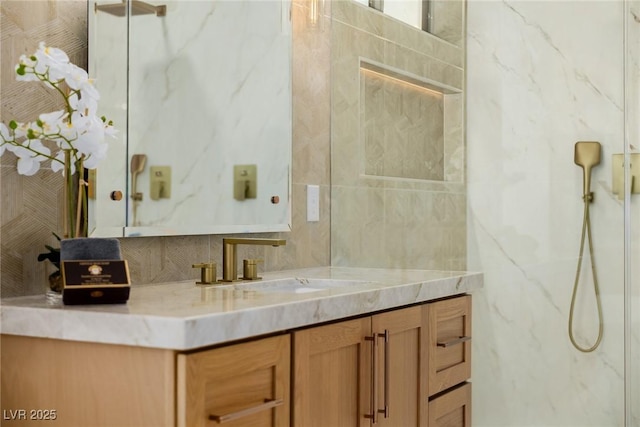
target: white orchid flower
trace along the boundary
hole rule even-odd
[[[40,162],[39,162],[33,158],[20,158],[17,163],[17,170],[20,175],[31,176],[38,172],[40,168]]]
[[[4,141],[9,141],[13,139],[10,132],[9,128],[3,123],[0,122],[0,136],[3,140]]]
[[[20,175],[33,175],[39,170],[43,161],[50,160],[51,170],[72,177],[79,167],[81,175],[85,168],[95,168],[106,156],[108,145],[104,140],[106,135],[114,136],[116,131],[110,122],[99,118],[97,113],[100,96],[92,81],[85,70],[70,63],[68,57],[64,51],[40,43],[38,50],[30,56],[22,55],[16,69],[16,79],[20,81],[40,81],[48,87],[53,88],[63,97],[65,109],[41,114],[36,121],[24,123],[12,121],[8,124],[0,123],[0,157],[7,151],[12,152],[17,158],[17,170]],[[75,237],[87,234],[87,209],[82,206],[86,204],[86,192],[78,190],[76,198],[73,190],[69,189],[65,203],[74,206],[75,218],[69,214],[65,220],[65,236]],[[49,148],[43,145],[41,139],[55,143],[59,149],[54,156]],[[80,184],[84,184],[80,176]],[[70,181],[68,185],[76,185]]]
[[[41,163],[50,157],[50,150],[42,144],[40,140],[35,139],[26,141],[23,145],[15,146],[14,153],[19,159],[17,165],[18,173],[22,175],[30,176],[35,174],[40,168]]]
[[[104,128],[101,120],[94,116],[92,117],[83,117],[85,126],[84,131],[80,134],[75,142],[75,145],[79,152],[88,156],[100,150],[99,146],[104,142]]]
[[[0,122],[0,138],[2,138],[2,142],[0,142],[0,156],[2,156],[7,146],[13,138],[11,136],[9,129],[5,124]],[[10,144],[9,147],[11,146]]]
[[[59,49],[45,46],[44,42],[41,42],[38,49],[34,55],[37,59],[36,70],[39,74],[44,74],[48,72],[48,77],[51,82],[57,82],[66,78],[66,76],[70,73],[72,66],[66,53]]]
[[[100,99],[99,93],[93,84],[93,81],[88,77],[88,73],[83,69],[72,64],[71,63],[68,72],[65,77],[65,81],[70,88],[77,91],[80,91],[82,99],[90,98],[96,101]]]
[[[82,96],[77,103],[76,110],[80,112],[84,115],[96,115],[98,107],[98,99],[89,96],[85,96],[85,92],[81,91]]]
[[[39,47],[35,55],[37,57],[41,56],[45,58],[49,61],[53,63],[58,63],[69,64],[69,58],[67,54],[62,50],[57,48],[51,47],[46,46],[44,42],[39,42]]]
[[[74,65],[70,65],[67,75],[65,77],[65,81],[70,88],[74,90],[80,90],[89,80],[87,72],[83,69]]]
[[[18,159],[18,173],[24,175],[33,175],[38,171],[42,162],[51,159],[51,168],[54,172],[75,173],[76,163],[81,157],[84,161],[84,167],[95,168],[100,161],[106,157],[108,145],[105,141],[105,136],[114,136],[117,132],[110,123],[100,119],[97,113],[100,95],[85,70],[71,63],[66,53],[59,49],[47,46],[41,41],[36,52],[28,56],[22,55],[16,68],[16,78],[20,81],[40,81],[49,87],[57,89],[64,98],[66,109],[38,115],[38,121],[22,123],[14,122],[10,125],[0,123],[0,156],[7,151],[12,152]],[[60,150],[53,156],[49,148],[42,144],[41,138],[55,143]],[[71,165],[64,165],[65,151],[71,153]],[[64,81],[69,90],[59,86]]]
[[[64,110],[54,111],[55,112],[40,114],[39,119],[42,124],[42,128],[43,132],[48,133],[54,133],[59,132],[67,126],[64,120],[67,116],[67,114]]]
[[[69,105],[75,110],[74,114],[80,115],[95,115],[97,111],[98,105],[98,99],[90,96],[86,96],[85,92],[81,90],[80,93],[82,95],[80,99],[77,93],[74,93],[69,96]],[[71,121],[75,120],[72,116]],[[92,89],[96,92],[95,88]]]

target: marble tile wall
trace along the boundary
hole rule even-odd
[[[589,426],[612,427],[624,425],[623,297],[624,277],[624,215],[622,202],[611,192],[611,154],[624,151],[624,113],[623,2],[570,2],[470,1],[467,12],[467,93],[468,269],[484,271],[485,288],[474,295],[473,426]],[[588,355],[573,348],[568,337],[568,316],[579,251],[583,212],[582,189],[582,169],[574,164],[574,143],[585,139],[602,143],[602,162],[593,171],[594,202],[591,206],[593,240],[604,315],[604,338],[599,348]],[[589,262],[585,260],[576,307],[575,328],[577,340],[583,345],[593,343],[597,334],[597,317]],[[639,372],[634,371],[631,378],[637,385]],[[597,23],[597,33],[586,23]]]
[[[340,1],[333,3],[332,72],[332,222],[331,227],[332,265],[346,266],[444,269],[463,270],[466,265],[466,194],[464,179],[464,138],[462,93],[464,82],[464,43],[454,44],[395,20],[359,3]],[[385,77],[383,94],[390,102],[376,102],[377,81],[367,72],[372,68],[401,80],[424,82],[443,94],[446,100],[424,102],[427,96],[415,94],[419,89],[392,83]],[[434,142],[432,138],[403,143],[411,130],[414,121],[422,121],[416,130],[432,136],[438,134],[440,139]],[[370,120],[381,120],[381,127],[371,127]],[[402,165],[409,159],[417,160],[422,164]]]
[[[266,271],[330,265],[330,202],[329,198],[330,164],[329,46],[331,24],[327,13],[322,18],[322,25],[312,28],[308,26],[306,2],[297,1],[293,8],[294,41],[293,110],[292,231],[287,233],[265,233],[261,237],[279,237],[287,239],[286,247],[240,247],[239,258],[264,258]],[[59,228],[61,177],[47,170],[31,177],[21,177],[16,172],[14,159],[5,154],[2,159],[1,174],[0,240],[1,250],[0,269],[1,291],[3,297],[43,293],[47,272],[46,264],[35,261],[45,243],[55,243],[50,233]],[[72,1],[4,1],[0,2],[2,68],[0,94],[2,101],[0,120],[26,120],[43,111],[51,111],[54,107],[51,94],[33,84],[15,83],[13,67],[20,54],[33,52],[41,39],[66,51],[74,63],[87,66],[87,4],[84,0]],[[129,260],[133,285],[199,278],[199,273],[190,267],[192,263],[210,260],[221,263],[222,252],[220,235],[197,236],[127,238],[121,240],[124,257]],[[321,185],[320,222],[306,223],[306,184]]]

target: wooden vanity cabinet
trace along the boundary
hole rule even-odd
[[[412,427],[427,425],[427,386],[426,382],[427,344],[426,339],[427,315],[426,306],[416,306],[361,318],[293,332],[294,351],[293,362],[293,402],[292,425],[305,427],[354,426],[362,427],[371,425]]]
[[[427,304],[428,318],[427,340],[429,347],[428,377],[429,391],[429,427],[471,427],[471,384],[466,382],[471,377],[471,296],[468,295]]]
[[[248,427],[276,426],[281,427],[366,427],[376,425],[384,427],[469,427],[471,423],[471,384],[466,382],[470,376],[471,296],[462,296],[264,338],[208,349],[187,352],[127,346],[2,335],[0,371],[3,416],[17,417],[19,410],[41,410],[34,415],[50,415],[46,425],[108,427],[190,427],[224,425]],[[40,425],[43,419],[11,419],[14,426]]]
[[[288,427],[290,416],[289,404],[290,346],[290,335],[282,335],[189,354],[177,354],[177,427],[202,427],[223,424],[230,426],[259,427]]]

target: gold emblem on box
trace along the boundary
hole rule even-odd
[[[61,270],[63,282],[63,303],[68,304],[86,304],[123,303],[128,300],[130,289],[130,279],[127,260],[66,260],[61,262]]]

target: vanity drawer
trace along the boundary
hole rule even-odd
[[[230,426],[250,426],[255,427],[270,426],[285,427],[289,426],[290,353],[290,335],[282,335],[200,352],[178,355],[177,372],[177,426],[182,427],[200,427],[224,424]]]
[[[428,305],[429,315],[428,339],[429,349],[429,363],[428,367],[429,385],[429,397],[441,392],[470,378],[471,374],[471,296],[467,295],[433,303]]]
[[[429,403],[429,423],[428,427],[471,427],[471,383],[465,383],[443,394],[432,399]]]

